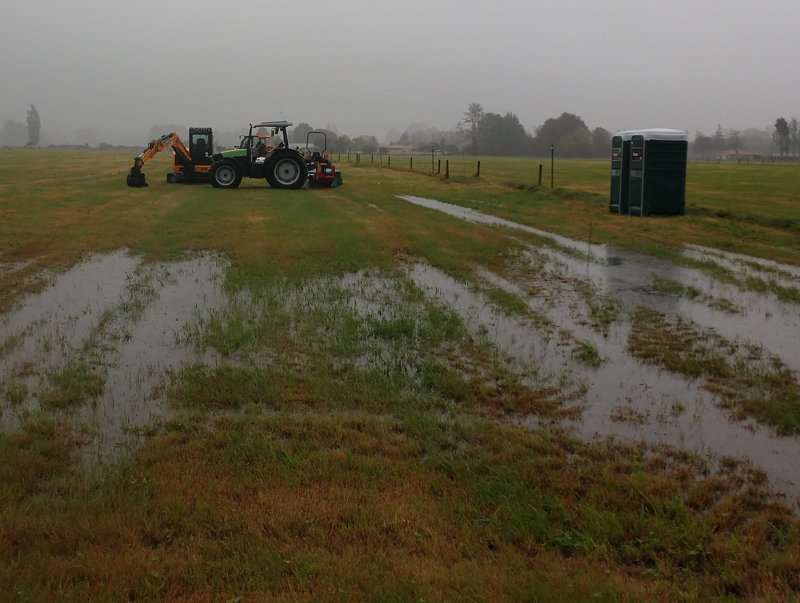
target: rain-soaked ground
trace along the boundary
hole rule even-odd
[[[52,276],[50,284],[43,291],[24,300],[18,309],[0,318],[0,383],[5,385],[7,403],[0,408],[0,426],[13,429],[27,416],[37,411],[54,375],[76,372],[89,364],[103,379],[103,391],[92,403],[84,404],[79,400],[63,400],[55,410],[82,426],[91,443],[87,453],[106,458],[114,447],[123,445],[136,432],[167,411],[161,392],[170,373],[188,362],[214,362],[208,355],[180,342],[182,332],[223,302],[222,280],[228,263],[213,255],[199,255],[179,262],[145,264],[137,257],[123,250],[111,254],[91,256],[63,274]]]
[[[771,292],[758,293],[736,285],[736,278],[723,282],[700,264],[714,263],[741,280],[755,277],[785,287],[800,287],[800,269],[696,246],[687,247],[684,254],[699,267],[686,267],[603,245],[590,245],[471,210],[428,199],[406,196],[403,200],[474,222],[531,232],[550,241],[546,245],[528,247],[502,275],[478,266],[472,283],[464,283],[425,263],[410,263],[405,276],[422,291],[427,301],[457,313],[475,339],[490,342],[510,369],[532,384],[550,384],[579,394],[571,403],[581,407],[566,423],[585,438],[610,436],[678,446],[718,460],[728,456],[747,459],[769,476],[774,487],[800,502],[800,480],[795,464],[800,455],[800,437],[781,435],[754,420],[735,420],[700,380],[662,370],[635,357],[628,348],[632,327],[628,315],[640,306],[683,319],[728,341],[728,347],[777,358],[793,371],[800,371],[800,322],[797,304],[782,302]],[[123,250],[90,257],[52,280],[41,293],[22,299],[16,310],[0,317],[0,381],[7,403],[0,405],[0,427],[13,430],[26,415],[38,410],[55,376],[88,364],[104,378],[96,401],[54,409],[86,429],[89,454],[103,459],[116,447],[124,446],[154,419],[169,412],[163,394],[172,374],[188,363],[214,365],[222,361],[194,336],[211,317],[231,312],[264,316],[267,309],[282,306],[311,309],[346,302],[337,312],[348,310],[361,320],[405,312],[401,280],[362,272],[293,285],[286,284],[259,299],[225,293],[222,286],[228,262],[212,254],[195,255],[173,263],[147,263]],[[511,315],[489,299],[489,288],[504,290],[523,300],[530,310],[530,316]],[[378,341],[356,364],[393,364],[414,352],[391,350]],[[260,350],[259,363],[279,362],[282,350]],[[664,282],[691,288],[691,297],[664,290]],[[613,318],[599,326],[587,307],[609,313]],[[541,417],[518,415],[512,420],[535,428]],[[599,362],[580,362],[580,352],[588,350]],[[17,269],[12,265],[0,263],[0,272]]]
[[[585,407],[573,427],[585,437],[617,436],[625,439],[670,444],[718,459],[727,456],[744,458],[768,474],[774,486],[800,503],[800,475],[795,464],[800,456],[800,437],[776,435],[775,430],[752,421],[735,421],[727,410],[721,409],[699,379],[691,379],[650,366],[631,355],[627,344],[631,326],[627,321],[616,321],[601,333],[580,313],[581,299],[573,283],[590,283],[592,294],[607,304],[630,310],[640,305],[686,319],[741,346],[755,346],[766,354],[774,355],[796,373],[800,368],[800,306],[781,302],[773,294],[759,294],[719,282],[705,271],[677,266],[645,255],[603,245],[589,245],[469,209],[419,197],[403,196],[403,200],[474,222],[527,231],[553,241],[553,246],[532,247],[521,259],[512,281],[483,269],[477,270],[476,278],[523,298],[531,309],[577,341],[589,343],[604,362],[595,368],[574,361],[574,353],[557,338],[538,331],[535,326],[500,312],[483,294],[431,267],[415,266],[409,274],[432,297],[458,310],[471,330],[486,333],[500,349],[515,358],[535,361],[545,371],[563,380],[566,374],[585,386]],[[694,246],[685,251],[691,257],[714,262],[743,275],[765,274],[787,286],[797,285],[800,271],[795,267]],[[658,291],[657,279],[676,281],[701,292],[692,299]],[[528,273],[536,273],[538,282],[525,286]],[[722,299],[733,301],[716,309],[713,301]],[[541,272],[550,273],[542,290]],[[536,423],[534,418],[520,417],[521,423]]]

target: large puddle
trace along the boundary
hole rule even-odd
[[[199,254],[172,263],[147,263],[125,251],[93,256],[60,275],[53,275],[49,287],[24,299],[17,309],[0,318],[0,428],[13,429],[42,408],[84,427],[87,454],[102,460],[129,443],[155,418],[169,413],[163,394],[172,373],[189,363],[216,364],[223,361],[197,336],[212,320],[250,323],[283,312],[288,335],[334,345],[336,337],[349,336],[344,319],[352,314],[364,338],[342,362],[390,373],[399,363],[413,380],[414,349],[403,345],[405,338],[375,337],[364,324],[393,325],[422,310],[406,287],[410,280],[429,302],[456,312],[474,339],[488,341],[498,353],[498,361],[533,387],[549,386],[580,393],[583,409],[568,424],[586,438],[609,436],[674,445],[718,460],[728,456],[747,459],[768,474],[774,487],[800,500],[800,483],[795,464],[800,455],[800,437],[781,437],[754,421],[733,421],[700,381],[664,371],[633,357],[629,349],[630,312],[640,305],[686,319],[742,345],[753,345],[799,370],[797,306],[716,281],[705,271],[676,266],[642,255],[598,245],[591,246],[476,212],[430,200],[407,196],[408,201],[480,223],[524,229],[554,243],[529,247],[503,275],[476,267],[473,284],[463,283],[426,264],[407,265],[406,278],[389,278],[373,270],[297,283],[274,283],[262,291],[227,296],[222,286],[228,263],[217,255]],[[702,261],[715,261],[743,274],[766,274],[789,286],[800,278],[793,268],[701,248],[686,251]],[[50,408],[45,401],[56,377],[69,371],[100,378],[102,389],[89,400]],[[291,359],[285,349],[245,349],[224,361],[270,363],[303,369],[304,358]],[[528,306],[530,316],[505,313],[486,295],[489,288],[510,293]],[[620,308],[619,318],[598,329],[587,309],[594,302]],[[653,279],[688,285],[699,292],[693,299],[659,290]],[[602,363],[583,362],[575,353],[590,350]],[[535,427],[542,417],[516,416],[518,423]],[[732,304],[719,309],[712,301],[729,298]],[[317,331],[303,333],[304,316]]]
[[[99,376],[102,380],[102,392],[86,401],[67,401],[54,410],[81,425],[91,443],[88,452],[105,457],[153,419],[168,412],[162,394],[169,373],[190,362],[214,362],[213,358],[181,343],[182,332],[226,301],[221,285],[227,264],[215,255],[200,255],[175,263],[142,263],[140,259],[124,251],[92,256],[63,274],[54,276],[51,284],[40,293],[25,299],[18,309],[0,318],[0,384],[6,403],[1,407],[0,422],[5,429],[14,429],[27,417],[41,409],[43,393],[52,387],[53,376],[79,367],[82,375]]]
[[[680,316],[717,333],[740,345],[751,345],[775,355],[796,372],[800,367],[800,321],[797,306],[718,282],[705,272],[677,266],[640,254],[598,245],[587,246],[540,230],[437,201],[405,196],[407,201],[474,222],[524,230],[553,241],[556,245],[532,248],[521,259],[522,273],[510,280],[480,268],[475,273],[479,281],[519,296],[535,313],[570,335],[573,342],[588,342],[604,361],[597,369],[577,362],[562,341],[532,323],[503,315],[483,295],[434,268],[415,266],[409,275],[433,299],[458,311],[472,330],[484,332],[503,353],[535,366],[561,382],[584,383],[586,406],[573,428],[586,437],[614,435],[626,439],[670,444],[717,459],[727,456],[746,458],[769,475],[775,487],[800,501],[800,482],[795,464],[800,455],[800,438],[782,437],[754,421],[734,421],[726,410],[720,409],[701,382],[657,369],[633,357],[626,348],[631,325],[625,320],[616,321],[601,335],[578,309],[583,305],[573,282],[590,283],[595,294],[622,308],[649,307],[666,314]],[[797,268],[694,247],[687,252],[706,261],[722,260],[728,268],[743,272],[765,270],[791,284],[797,276]],[[702,292],[702,302],[662,292],[654,286],[654,278],[681,283]],[[715,308],[707,301],[730,298],[736,306],[735,312]],[[538,275],[534,286],[526,282],[526,267]],[[563,249],[581,251],[580,257]]]
[[[549,270],[561,271],[564,275],[591,282],[601,294],[613,296],[617,303],[629,309],[641,305],[663,312],[679,314],[732,340],[744,340],[768,350],[777,356],[794,371],[800,370],[800,305],[780,302],[772,295],[742,290],[732,285],[720,282],[704,271],[678,266],[646,255],[604,245],[589,245],[525,225],[481,213],[471,209],[413,196],[401,196],[406,201],[473,222],[521,230],[553,241],[555,247],[537,247],[535,253],[546,255],[550,262]],[[687,255],[735,267],[737,271],[748,272],[762,268],[789,284],[800,277],[800,268],[694,246],[686,250]],[[699,292],[696,300],[661,292],[655,284],[659,282],[678,282]],[[581,257],[562,252],[559,247],[581,252]]]

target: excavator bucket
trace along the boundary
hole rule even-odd
[[[134,160],[134,165],[131,169],[130,173],[127,177],[127,185],[130,187],[135,187],[139,188],[148,186],[144,174],[141,170],[143,163],[140,157],[136,157]]]
[[[148,186],[145,177],[144,173],[140,172],[136,174],[132,173],[127,176],[127,185],[130,187],[135,187],[139,188]]]

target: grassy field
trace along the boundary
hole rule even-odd
[[[763,473],[734,457],[710,460],[664,446],[583,441],[562,427],[562,420],[580,411],[581,386],[511,361],[457,312],[434,302],[412,272],[426,266],[483,291],[492,307],[546,332],[549,327],[516,296],[477,281],[476,266],[512,278],[516,259],[539,237],[468,223],[400,201],[398,193],[436,198],[586,241],[611,243],[678,261],[679,245],[694,243],[800,265],[800,167],[690,164],[686,216],[645,220],[608,214],[606,162],[557,161],[555,190],[533,186],[537,160],[484,159],[481,178],[474,178],[474,162],[452,163],[450,181],[428,175],[431,158],[419,158],[412,173],[394,161],[390,169],[342,164],[345,187],[281,192],[249,179],[237,191],[165,184],[168,157],[160,157],[145,168],[151,187],[131,190],[124,182],[133,157],[113,151],[0,150],[0,311],[8,313],[89,254],[125,250],[155,265],[211,252],[228,261],[222,278],[226,302],[203,314],[188,312],[180,344],[215,361],[183,363],[156,388],[170,409],[161,420],[126,427],[131,440],[101,462],[87,462],[83,452],[98,435],[79,410],[99,403],[108,373],[155,296],[146,274],[136,272],[125,287],[130,299],[92,319],[90,335],[76,344],[64,338],[64,354],[51,366],[23,366],[0,375],[0,409],[17,420],[0,435],[0,587],[10,600],[353,601],[788,601],[800,598],[800,524],[789,505],[772,491]],[[24,349],[23,335],[4,332],[0,321],[0,364]],[[602,362],[591,346],[577,341],[573,358]],[[643,348],[656,318],[637,313]],[[795,421],[800,411],[794,399],[787,410]],[[535,417],[535,426],[521,426],[520,417]]]
[[[591,234],[596,240],[647,251],[669,248],[685,243],[697,243],[796,264],[800,255],[800,218],[797,185],[800,180],[800,166],[793,164],[721,164],[690,162],[687,169],[686,215],[646,221],[612,215],[607,212],[609,189],[609,162],[601,160],[556,160],[554,166],[555,190],[550,190],[550,158],[511,159],[507,158],[481,158],[481,179],[476,178],[478,157],[449,157],[451,182],[472,185],[454,192],[449,199],[479,209],[491,209],[494,214],[543,227],[584,240]],[[414,157],[414,173],[431,174],[430,156]],[[409,159],[396,157],[391,169],[398,172],[408,171]],[[538,188],[538,165],[543,164],[543,186]],[[374,168],[367,158],[362,158],[361,169]],[[443,178],[444,166],[438,174],[438,158],[436,168],[438,178]],[[482,195],[473,195],[477,186]]]

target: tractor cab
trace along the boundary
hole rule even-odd
[[[263,162],[266,155],[277,147],[280,141],[271,135],[263,132],[245,136],[242,136],[239,146],[240,149],[246,149],[251,162]]]
[[[250,124],[249,134],[241,137],[239,148],[247,151],[247,155],[251,163],[263,163],[265,157],[275,149],[288,148],[288,139],[287,128],[293,124],[283,121],[278,122],[266,122],[254,125]]]

